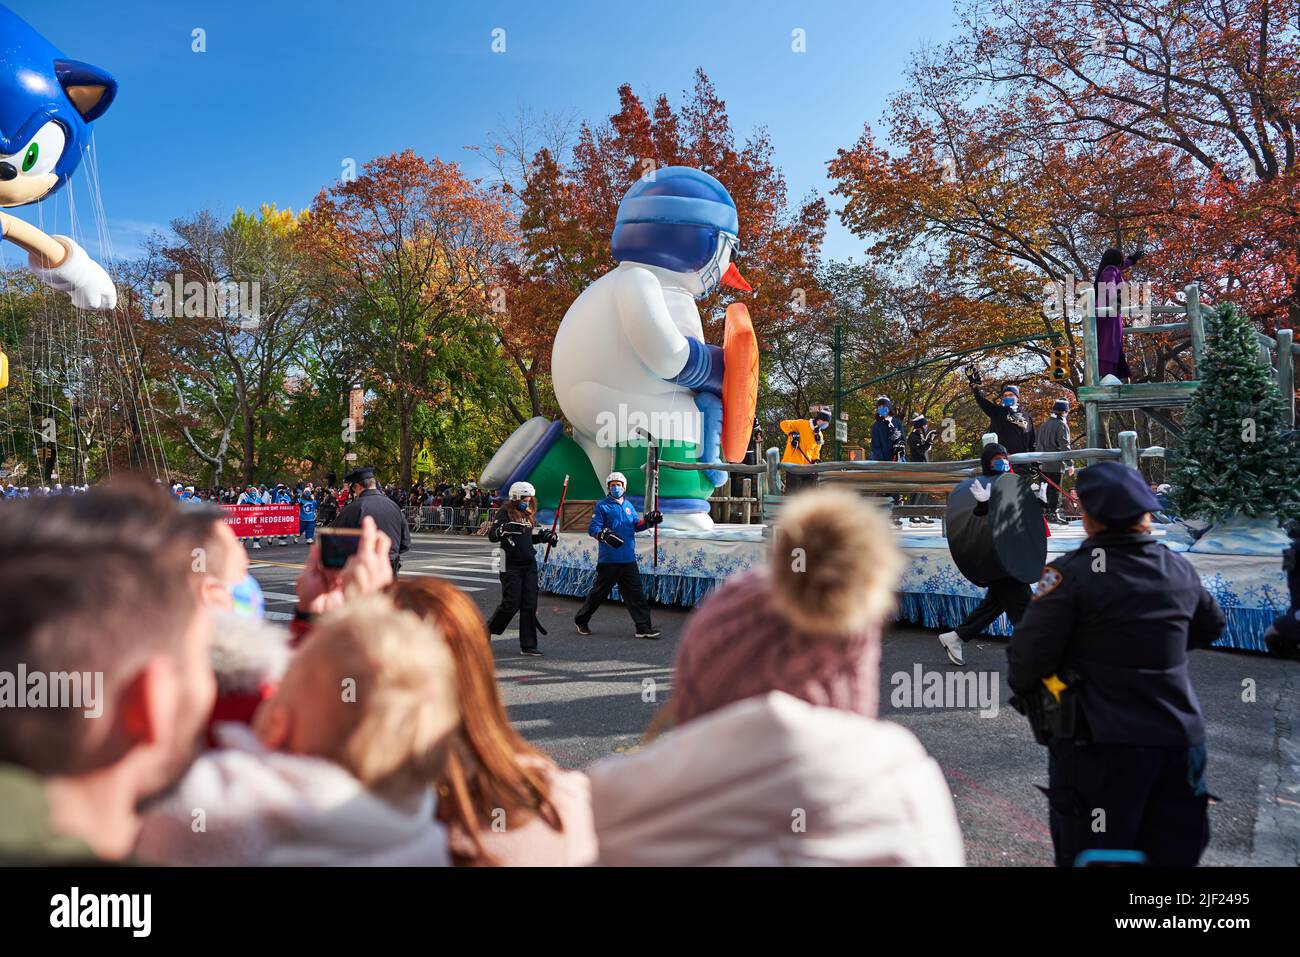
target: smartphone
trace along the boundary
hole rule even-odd
[[[348,559],[358,551],[361,533],[359,529],[341,528],[343,529],[328,528],[317,530],[317,536],[320,543],[321,566],[328,569],[340,569],[344,567]]]

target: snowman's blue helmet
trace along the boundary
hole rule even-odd
[[[715,259],[719,235],[726,236],[734,246],[738,244],[738,220],[735,202],[721,182],[709,174],[693,168],[672,166],[660,168],[640,179],[629,189],[618,208],[611,246],[613,257],[620,262],[637,262],[683,273],[700,272]],[[717,284],[717,277],[710,277],[705,286]]]

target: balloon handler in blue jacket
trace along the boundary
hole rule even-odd
[[[641,521],[637,519],[635,509],[624,497],[628,482],[622,472],[613,472],[606,479],[607,497],[596,504],[588,531],[599,543],[596,582],[574,618],[579,635],[590,635],[589,622],[596,609],[607,599],[615,584],[619,587],[620,595],[635,624],[637,638],[656,639],[661,633],[652,626],[649,606],[643,593],[635,549],[634,537],[636,532],[652,528],[662,522],[662,515],[657,511],[648,512]]]
[[[520,614],[519,633],[521,654],[528,656],[542,656],[538,646],[538,574],[534,549],[535,545],[559,540],[557,535],[549,529],[537,526],[535,518],[535,489],[532,484],[522,481],[511,484],[507,501],[496,513],[488,531],[489,540],[499,544],[504,554],[504,567],[499,576],[502,586],[502,599],[488,622],[489,632],[493,635],[502,634],[516,614]]]
[[[308,483],[298,491],[296,498],[299,508],[300,533],[294,536],[294,543],[298,545],[300,537],[305,538],[306,544],[313,545],[319,503],[316,498],[312,483]]]

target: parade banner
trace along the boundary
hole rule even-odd
[[[222,505],[227,514],[225,520],[239,538],[276,536],[277,535],[295,535],[299,533],[299,508],[297,504],[287,503],[268,505]]]

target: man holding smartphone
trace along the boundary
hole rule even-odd
[[[410,534],[409,525],[400,507],[384,494],[374,476],[374,468],[361,466],[344,477],[353,498],[339,513],[333,524],[336,529],[360,528],[364,517],[371,517],[379,530],[387,536],[390,542],[389,558],[394,576],[398,574],[401,565],[400,554],[410,549]]]

